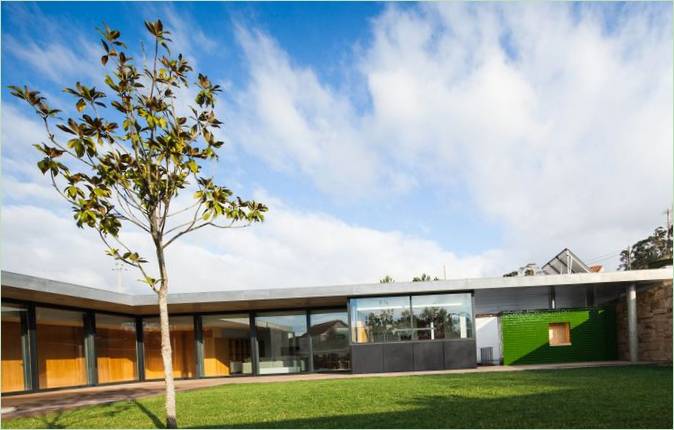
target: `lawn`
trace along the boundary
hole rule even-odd
[[[177,394],[180,427],[215,428],[225,427],[244,428],[519,428],[672,428],[672,367],[638,366],[493,373],[414,376],[228,385]],[[2,422],[4,428],[149,428],[162,426],[163,417],[161,396],[49,414],[41,417],[13,419]]]

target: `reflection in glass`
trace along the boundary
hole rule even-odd
[[[251,374],[252,370],[250,346],[250,331],[249,318],[247,314],[238,315],[209,315],[202,318],[204,350],[204,376],[223,376],[239,374]]]
[[[259,374],[288,373],[299,373],[307,370],[309,346],[305,312],[288,312],[260,313],[256,315],[255,320],[259,353]]]
[[[11,305],[3,303],[1,315],[1,365],[2,393],[25,390],[24,371],[24,363],[22,349],[22,320],[25,320],[26,309],[18,305]]]
[[[412,306],[416,338],[420,340],[451,339],[462,339],[472,337],[472,315],[471,296],[467,293],[455,294],[427,295],[412,296]]]
[[[393,342],[416,340],[462,339],[473,337],[472,314],[472,299],[470,293],[453,293],[450,294],[422,295],[387,297],[359,298],[350,300],[351,313],[352,341],[358,343]]]
[[[411,321],[410,296],[400,296],[398,297],[384,297],[352,299],[352,323],[354,341],[360,343],[405,341],[412,339]]]
[[[170,317],[170,338],[172,350],[172,361],[174,377],[179,378],[196,377],[196,364],[194,344],[194,321],[192,316]],[[165,377],[161,352],[161,338],[159,318],[144,318],[143,323],[144,336],[145,372],[146,379],[157,379]]]
[[[118,382],[135,380],[137,376],[136,361],[136,326],[134,318],[96,313],[96,346],[98,381],[100,383]]]
[[[312,311],[310,316],[311,326],[309,331],[311,335],[314,366],[314,370],[319,371],[334,371],[349,370],[351,366],[350,359],[348,316],[346,311],[334,311],[336,310],[322,311]]]
[[[40,389],[49,388],[84,385],[87,383],[85,354],[84,349],[84,313],[80,312],[38,307],[36,308],[37,352]]]

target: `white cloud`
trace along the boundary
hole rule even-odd
[[[351,101],[357,96],[340,92],[320,80],[311,68],[296,66],[270,36],[249,30],[239,30],[241,43],[249,63],[251,79],[233,108],[235,140],[277,169],[294,169],[311,178],[324,191],[340,199],[346,190],[354,190],[361,195],[396,192],[393,184],[404,183],[403,192],[420,185],[438,187],[458,183],[467,188],[478,209],[505,228],[504,246],[515,265],[518,259],[540,260],[567,246],[588,257],[618,250],[643,236],[662,220],[661,213],[672,201],[672,91],[671,10],[636,7],[614,17],[616,29],[609,31],[602,25],[606,8],[585,8],[575,15],[570,4],[434,4],[415,8],[388,7],[372,24],[373,41],[363,52],[357,66],[368,87],[372,109],[360,113]]]
[[[486,252],[480,255],[460,258],[432,241],[412,237],[396,231],[382,231],[348,224],[330,215],[293,210],[274,198],[262,195],[272,205],[267,222],[246,229],[232,230],[203,229],[167,248],[167,261],[172,292],[289,287],[334,284],[371,283],[388,274],[401,281],[408,280],[422,272],[441,277],[445,265],[449,277],[474,277],[488,273],[499,256],[498,252]],[[115,288],[117,276],[112,259],[104,254],[104,246],[93,231],[78,229],[71,220],[41,207],[22,205],[5,207],[3,214],[3,269],[107,289]],[[126,242],[140,248],[142,255],[153,261],[149,238],[139,233],[123,235]],[[140,276],[132,270],[123,273],[125,290],[137,293],[148,293],[147,287],[135,281]]]

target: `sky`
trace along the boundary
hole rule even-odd
[[[665,223],[664,210],[672,205],[672,6],[668,3],[320,3],[2,2],[2,269],[133,294],[150,292],[133,270],[117,270],[94,231],[77,229],[69,208],[35,167],[40,155],[31,146],[45,140],[44,129],[27,107],[10,97],[6,86],[27,84],[45,94],[52,105],[74,117],[73,102],[62,90],[78,81],[104,88],[97,29],[104,23],[121,31],[123,39],[138,58],[149,40],[142,21],[160,18],[172,33],[174,51],[182,52],[199,71],[224,88],[215,110],[224,123],[221,137],[226,141],[219,163],[208,167],[217,180],[243,197],[259,199],[270,207],[265,223],[239,230],[198,231],[169,249],[168,259],[171,292],[308,286],[376,282],[386,274],[401,282],[420,274],[451,278],[498,276],[531,262],[542,264],[567,246],[585,261],[616,270],[619,251]],[[146,255],[152,255],[147,236],[125,229],[122,236]],[[186,107],[192,90],[184,92]]]

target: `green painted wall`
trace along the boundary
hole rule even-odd
[[[513,313],[504,313],[501,317],[501,327],[503,346],[504,364],[526,364],[549,363],[580,361],[590,361],[613,360],[617,359],[615,312],[613,308],[596,308],[590,309],[557,310]],[[571,346],[550,346],[548,340],[548,324],[569,321],[571,334]]]

